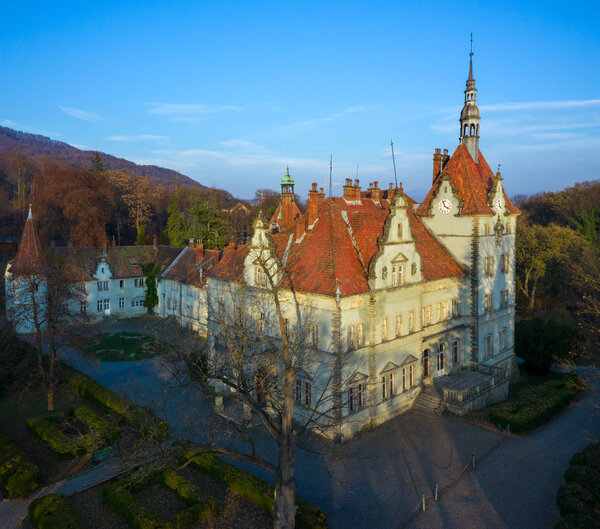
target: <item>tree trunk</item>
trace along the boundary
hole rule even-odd
[[[48,412],[53,412],[55,409],[55,366],[57,358],[56,349],[56,339],[54,327],[51,327],[50,332],[50,353],[48,370],[47,389]]]
[[[290,433],[279,448],[279,462],[276,480],[275,492],[273,509],[274,529],[294,529],[295,525],[295,516],[296,508],[295,504],[296,490],[296,484],[294,476],[295,456],[293,433]]]

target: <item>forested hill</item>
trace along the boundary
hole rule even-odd
[[[78,149],[66,143],[43,136],[27,133],[4,127],[0,127],[0,152],[19,152],[29,157],[47,156],[76,168],[89,168],[90,160],[95,151],[87,151]],[[103,164],[109,169],[114,170],[129,169],[133,174],[145,177],[152,183],[161,185],[168,189],[173,187],[177,179],[180,185],[204,188],[206,187],[187,176],[173,170],[151,165],[138,165],[133,162],[104,153],[100,153]]]

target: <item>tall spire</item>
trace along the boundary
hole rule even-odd
[[[40,241],[35,227],[31,205],[30,205],[28,215],[21,238],[18,251],[10,271],[15,274],[38,274],[43,272],[45,260]]]
[[[480,113],[476,102],[477,94],[477,90],[475,87],[475,80],[473,76],[473,68],[472,59],[473,55],[472,46],[472,33],[471,36],[471,45],[469,69],[469,75],[466,82],[465,99],[464,105],[460,117],[460,142],[466,145],[469,152],[474,161],[478,163]]]

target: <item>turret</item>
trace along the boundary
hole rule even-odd
[[[473,70],[472,59],[473,53],[471,50],[470,57],[469,76],[466,83],[465,100],[463,108],[460,117],[460,143],[465,144],[473,160],[478,163],[480,113],[476,102],[477,90],[475,87],[475,81],[473,77]]]

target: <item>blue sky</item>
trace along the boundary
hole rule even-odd
[[[469,35],[473,31],[475,75],[482,118],[480,148],[494,170],[500,162],[509,195],[559,189],[580,181],[600,178],[600,30],[595,2],[345,2],[151,2],[38,2],[1,0],[0,37],[0,124],[58,139],[79,147],[179,170],[204,184],[221,187],[244,199],[253,196],[256,188],[276,188],[287,164],[303,197],[313,181],[327,185],[330,153],[333,157],[334,194],[340,194],[343,180],[358,175],[363,186],[376,179],[383,185],[394,178],[389,142],[394,141],[399,180],[419,200],[431,182],[432,153],[436,146],[454,151],[458,141],[458,121],[468,69]]]

